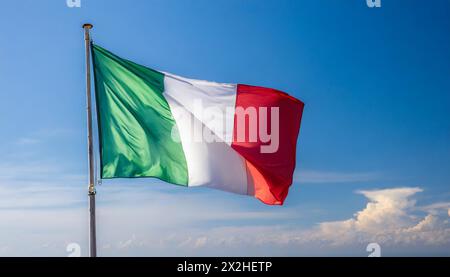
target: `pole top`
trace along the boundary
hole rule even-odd
[[[93,27],[93,25],[89,23],[85,23],[87,24],[83,24],[82,28],[83,26],[83,30],[84,29],[88,28],[86,29],[92,29]]]

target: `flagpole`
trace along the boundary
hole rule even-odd
[[[93,139],[92,123],[91,92],[91,65],[90,67],[91,59],[91,49],[91,45],[90,30],[94,26],[88,23],[83,25],[85,37],[86,65],[86,86],[87,108],[87,115],[88,137],[88,154],[89,176],[88,197],[89,195],[89,214],[90,218],[89,223],[89,253],[90,257],[97,257],[96,238],[96,231],[95,208],[95,197],[96,193],[95,189],[94,172],[94,166]]]

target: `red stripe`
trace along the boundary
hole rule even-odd
[[[273,127],[270,120],[271,108],[279,107],[279,146],[277,151],[273,153],[261,153],[261,145],[270,145],[270,142],[263,143],[259,134],[256,141],[251,143],[249,133],[249,117],[246,115],[245,124],[246,132],[244,141],[238,141],[238,114],[235,115],[235,124],[232,148],[245,158],[247,162],[247,168],[252,186],[248,189],[256,197],[266,204],[275,205],[282,205],[288,193],[289,187],[291,186],[296,162],[296,146],[304,105],[301,101],[283,92],[274,89],[244,85],[238,85],[237,89],[236,110],[240,107],[244,109],[252,107],[256,108],[257,114],[259,119],[261,115],[261,108],[266,107],[268,112],[268,135],[272,132]],[[258,134],[260,129],[258,125]]]

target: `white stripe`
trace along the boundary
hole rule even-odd
[[[229,145],[231,145],[233,140],[234,121],[237,85],[233,84],[226,84],[190,79],[174,75],[169,73],[165,73],[165,94],[170,96],[184,107],[188,111],[198,119],[218,137]]]
[[[244,159],[227,144],[223,142],[201,142],[195,140],[194,135],[197,132],[201,132],[205,126],[177,101],[170,95],[163,93],[168,102],[176,122],[187,163],[189,180],[187,186],[205,186],[240,194],[247,194],[247,173]]]

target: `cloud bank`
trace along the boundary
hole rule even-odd
[[[207,255],[224,256],[327,256],[336,255],[367,256],[366,245],[372,242],[380,243],[383,255],[450,255],[450,202],[438,202],[419,205],[417,199],[424,189],[417,187],[404,187],[355,191],[367,200],[364,207],[340,219],[328,218],[312,224],[304,224],[304,216],[313,214],[315,209],[320,207],[320,202],[313,209],[291,206],[273,208],[262,205],[253,205],[255,200],[206,189],[186,190],[146,178],[146,181],[130,180],[106,181],[98,188],[97,207],[99,255],[104,256],[199,256]],[[67,256],[66,246],[71,243],[80,243],[82,255],[87,255],[87,215],[86,176],[77,174],[63,163],[40,162],[39,153],[21,156],[19,152],[16,158],[0,164],[0,256]],[[371,173],[355,174],[313,171],[302,177],[312,183],[339,183],[372,181],[380,176]],[[345,199],[335,199],[334,205],[348,205]]]

